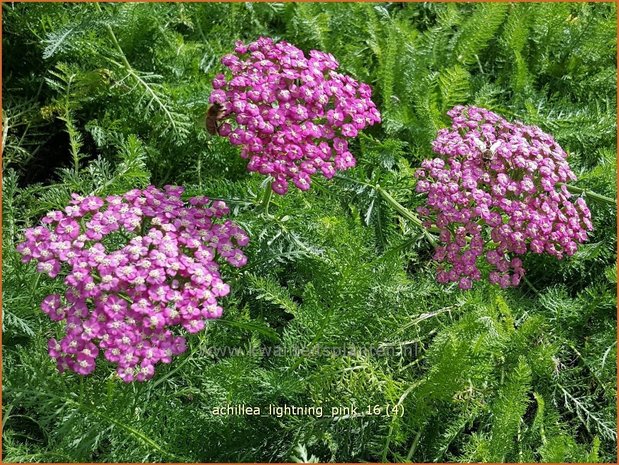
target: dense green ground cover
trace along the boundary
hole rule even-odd
[[[372,85],[384,122],[361,135],[352,146],[359,165],[346,176],[381,184],[411,210],[424,202],[414,191],[413,170],[429,155],[436,131],[447,124],[446,111],[455,104],[475,104],[550,131],[568,152],[580,186],[614,198],[616,163],[616,8],[612,4],[17,4],[3,3],[3,458],[7,461],[554,461],[616,461],[616,215],[614,207],[588,199],[596,230],[573,258],[560,262],[543,256],[525,260],[530,285],[503,291],[482,282],[467,292],[435,283],[432,251],[416,228],[388,207],[374,191],[343,179],[315,181],[311,190],[273,198],[270,219],[259,213],[262,177],[249,174],[236,150],[224,138],[210,137],[202,127],[212,78],[222,68],[218,58],[231,50],[236,39],[251,40],[261,35],[285,39],[306,50],[317,48],[335,54],[345,72]],[[206,332],[189,338],[189,351],[169,365],[161,366],[152,382],[126,385],[111,375],[112,369],[101,362],[93,376],[59,375],[47,354],[47,340],[57,327],[38,308],[42,298],[60,286],[19,261],[15,245],[46,211],[66,205],[71,192],[108,194],[150,184],[183,184],[192,192],[230,199],[234,218],[251,233],[248,267],[225,271],[234,290],[225,303],[224,318],[209,325]],[[264,406],[334,406],[401,405],[403,417],[381,416],[214,416],[211,408],[228,404]],[[264,355],[260,350],[341,347],[383,348],[386,353]]]

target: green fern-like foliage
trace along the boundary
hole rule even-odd
[[[526,257],[527,284],[503,291],[482,282],[467,293],[435,282],[431,248],[414,225],[393,211],[368,183],[379,184],[411,211],[425,201],[415,192],[414,169],[432,154],[431,141],[448,122],[445,111],[457,104],[476,104],[551,132],[567,151],[580,188],[616,198],[616,7],[610,3],[220,3],[16,3],[3,3],[3,390],[3,459],[8,462],[470,462],[614,462],[616,458],[616,210],[587,196],[596,229],[573,257],[560,261],[542,256]],[[224,317],[188,339],[188,352],[160,368],[152,382],[126,385],[112,375],[112,367],[101,361],[92,377],[58,373],[47,354],[47,339],[61,332],[38,308],[43,296],[62,291],[62,284],[37,273],[32,265],[22,263],[14,247],[43,214],[66,205],[72,193],[108,195],[147,185],[184,184],[188,195],[206,195],[229,202],[232,217],[251,234],[246,268],[222,270],[233,291],[225,302]],[[351,144],[358,166],[330,181],[318,179],[309,192],[274,197],[267,217],[260,206],[266,180],[246,172],[246,162],[224,138],[208,136],[203,121],[214,75],[224,70],[219,60],[240,39],[248,41],[264,35],[289,41],[306,50],[318,48],[336,56],[343,72],[370,84],[384,123],[368,129]],[[324,415],[215,415],[217,406],[321,406]]]

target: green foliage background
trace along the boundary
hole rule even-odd
[[[530,284],[504,292],[481,282],[468,292],[435,283],[430,249],[416,228],[388,207],[374,191],[344,179],[317,181],[310,192],[274,197],[269,220],[259,213],[263,179],[246,171],[243,161],[225,139],[210,137],[202,127],[213,75],[222,69],[218,58],[232,49],[235,39],[251,40],[263,34],[287,40],[305,49],[318,48],[335,54],[344,71],[372,85],[385,122],[361,135],[352,148],[360,163],[345,176],[380,184],[411,210],[424,201],[414,191],[413,169],[432,153],[430,143],[454,104],[475,104],[544,128],[567,150],[580,187],[616,198],[616,9],[614,4],[143,4],[3,4],[3,452],[5,461],[318,461],[485,461],[616,462],[616,214],[613,207],[590,200],[596,231],[570,260],[529,257],[526,262]],[[189,337],[189,351],[169,365],[159,367],[153,382],[125,385],[111,375],[111,367],[101,362],[93,376],[59,375],[47,355],[46,341],[57,329],[38,308],[40,300],[59,286],[20,262],[14,246],[46,211],[64,206],[71,192],[109,194],[148,184],[185,184],[189,191],[229,199],[235,219],[251,232],[250,261],[240,272],[226,271],[233,286],[222,320],[209,324],[206,333]],[[347,406],[400,405],[404,416],[268,417],[213,417],[211,408],[229,403],[250,405]],[[342,356],[264,356],[258,350],[347,346],[383,348],[389,355],[365,353]],[[212,351],[228,347],[237,354]]]

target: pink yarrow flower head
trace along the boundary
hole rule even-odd
[[[371,98],[371,87],[337,71],[339,64],[332,55],[316,50],[310,51],[308,56],[295,46],[283,41],[275,43],[272,39],[262,37],[248,45],[238,42],[234,53],[222,57],[222,63],[230,70],[227,77],[222,74],[215,76],[210,102],[221,106],[222,114],[219,134],[228,137],[231,143],[241,147],[241,156],[249,159],[248,170],[270,176],[274,179],[272,189],[283,196],[288,190],[290,180],[300,190],[310,189],[312,175],[320,173],[327,178],[332,178],[338,170],[345,170],[355,166],[356,162],[348,147],[348,139],[356,137],[359,131],[381,121],[380,114]]]
[[[559,259],[575,254],[578,244],[587,240],[588,232],[592,230],[591,213],[582,197],[572,200],[565,184],[576,179],[567,161],[567,154],[552,137],[535,126],[528,126],[518,122],[512,123],[484,108],[457,106],[447,112],[453,122],[450,128],[441,129],[433,143],[433,150],[438,156],[433,159],[424,161],[415,175],[418,179],[416,191],[427,195],[427,205],[417,209],[427,227],[436,226],[440,229],[440,244],[436,249],[434,257],[440,264],[437,275],[438,282],[458,282],[461,289],[471,288],[473,283],[486,275],[491,282],[504,288],[518,285],[525,272],[520,256],[530,251],[538,254],[547,253]]]
[[[157,362],[170,363],[173,356],[183,353],[186,347],[182,329],[190,333],[204,330],[206,320],[220,317],[222,313],[221,301],[231,290],[219,271],[223,261],[240,268],[248,261],[241,249],[249,243],[248,235],[235,223],[224,217],[230,212],[224,201],[212,201],[205,197],[194,197],[185,202],[181,197],[183,187],[166,186],[163,190],[151,186],[142,190],[134,189],[121,196],[110,196],[106,198],[73,196],[71,204],[62,211],[50,212],[42,221],[42,225],[25,230],[25,241],[17,246],[24,262],[36,261],[38,271],[64,280],[66,293],[47,295],[40,307],[52,320],[64,322],[65,335],[61,340],[50,339],[49,354],[56,362],[60,371],[69,370],[84,376],[94,372],[97,357],[101,355],[117,367],[118,376],[126,382],[148,380],[154,375]]]

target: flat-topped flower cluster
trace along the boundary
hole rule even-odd
[[[590,212],[584,200],[579,197],[573,204],[565,183],[576,179],[566,159],[567,154],[552,137],[535,126],[528,126],[518,122],[511,123],[493,112],[482,108],[458,106],[447,112],[453,121],[451,127],[440,130],[432,148],[440,157],[423,161],[421,170],[416,171],[418,192],[427,194],[427,206],[417,209],[428,227],[435,225],[439,228],[441,245],[437,247],[434,258],[441,263],[437,276],[439,282],[458,282],[461,289],[469,289],[474,281],[482,278],[482,268],[489,269],[488,279],[502,287],[517,286],[524,274],[522,260],[516,255],[523,255],[529,250],[538,254],[547,253],[559,259],[575,254],[578,243],[585,241],[592,226]]]
[[[249,158],[248,170],[273,177],[272,190],[279,194],[287,193],[290,179],[300,190],[310,189],[312,175],[319,171],[327,178],[333,177],[336,172],[355,166],[356,162],[348,147],[348,138],[354,138],[364,127],[381,121],[380,114],[371,99],[371,87],[337,71],[339,64],[331,54],[315,50],[309,51],[309,58],[298,48],[284,41],[276,43],[271,38],[260,38],[248,46],[238,41],[234,53],[224,56],[221,61],[232,73],[228,80],[222,73],[214,79],[210,102],[221,106],[224,121],[219,130],[220,135],[227,136],[232,143],[242,147],[241,156]]]
[[[67,289],[64,295],[51,294],[42,301],[41,308],[53,321],[64,321],[65,336],[61,340],[49,339],[49,352],[61,371],[68,370],[84,375],[93,372],[98,354],[118,366],[117,372],[125,382],[152,378],[157,362],[170,363],[172,357],[186,351],[185,338],[175,334],[170,328],[179,325],[191,333],[203,330],[206,320],[220,317],[223,311],[218,300],[227,295],[230,289],[221,276],[217,259],[221,258],[237,268],[243,266],[247,260],[240,248],[249,243],[248,235],[232,221],[222,219],[230,212],[224,201],[212,201],[205,197],[193,197],[186,204],[181,197],[183,187],[166,186],[162,191],[152,186],[143,190],[132,190],[121,196],[98,197],[73,195],[71,203],[62,211],[51,211],[42,221],[42,225],[25,230],[26,240],[17,247],[25,262],[38,261],[38,270],[52,277],[63,276]]]

